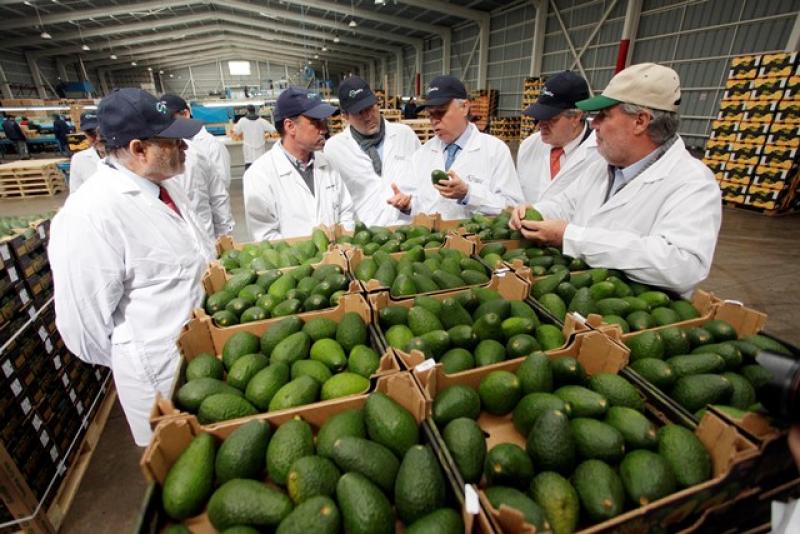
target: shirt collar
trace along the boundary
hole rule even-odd
[[[584,126],[579,135],[575,138],[563,146],[565,156],[568,156],[572,154],[574,150],[578,147],[585,138],[588,126],[588,125],[584,120]]]
[[[299,169],[304,170],[314,164],[314,153],[312,152],[311,156],[308,162],[302,162],[289,153],[282,144],[282,142],[278,142],[279,145],[282,151],[288,159],[291,164]]]
[[[628,182],[637,176],[645,169],[650,166],[653,162],[661,156],[662,150],[656,149],[651,152],[641,159],[634,163],[626,167],[621,169],[617,167],[609,166],[613,169],[615,176],[622,179],[623,183],[627,183]]]
[[[108,164],[128,177],[144,192],[149,194],[158,199],[160,195],[160,186],[134,173],[117,160],[109,157],[107,159]]]
[[[472,135],[472,131],[471,124],[470,122],[465,130],[457,140],[450,144],[456,144],[463,151],[467,143]],[[443,151],[449,146],[450,145],[443,145]]]

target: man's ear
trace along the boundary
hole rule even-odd
[[[652,115],[646,112],[642,112],[637,114],[634,123],[634,134],[639,135],[645,134],[652,120]]]
[[[143,141],[138,139],[134,139],[129,142],[128,149],[129,152],[132,156],[137,157],[144,156],[146,149],[146,145]]]

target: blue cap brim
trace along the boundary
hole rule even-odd
[[[83,131],[92,130],[96,130],[98,127],[98,123],[97,119],[91,119],[83,121],[80,124],[80,130]]]
[[[373,94],[361,100],[346,108],[342,105],[342,111],[353,114],[358,113],[369,107],[373,106],[378,102],[374,94]]]
[[[434,107],[441,106],[447,104],[452,100],[457,97],[437,97],[439,98],[434,98],[426,100],[424,104],[421,104],[416,107],[418,111],[427,107]]]
[[[339,112],[337,108],[329,104],[323,102],[304,112],[303,111],[302,115],[310,118],[319,120],[327,118]]]
[[[203,127],[203,123],[198,120],[178,117],[166,128],[156,134],[157,137],[171,139],[186,139],[194,137]]]

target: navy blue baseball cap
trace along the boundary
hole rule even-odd
[[[339,112],[338,109],[324,102],[318,93],[313,92],[297,87],[291,86],[283,91],[279,96],[272,114],[277,122],[287,118],[295,117],[301,115],[314,119],[324,119]]]
[[[368,84],[363,78],[356,76],[351,76],[341,83],[338,90],[339,104],[342,110],[347,113],[358,113],[371,106],[376,105],[377,99]]]
[[[547,79],[541,92],[535,103],[526,108],[523,114],[532,117],[537,120],[549,120],[567,109],[576,109],[576,102],[589,98],[589,88],[585,79],[574,72],[568,71],[563,71]]]
[[[160,96],[159,100],[165,104],[170,112],[174,114],[186,110],[190,110],[188,103],[181,97],[177,95],[173,94],[164,94]]]
[[[108,148],[126,147],[132,140],[138,139],[142,140],[155,137],[171,139],[183,139],[190,138],[197,134],[203,126],[201,121],[180,117],[174,118],[166,104],[144,90],[135,88],[121,88],[114,91],[102,99],[98,106],[98,125]]]
[[[98,125],[97,114],[93,111],[86,111],[81,114],[80,119],[80,123],[79,128],[83,131],[93,130],[97,129]]]
[[[431,106],[439,106],[444,105],[455,99],[467,99],[468,97],[466,89],[462,82],[457,78],[449,75],[443,75],[435,78],[429,83],[426,93],[426,99],[423,105],[418,107],[418,109]]]

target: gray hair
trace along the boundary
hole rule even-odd
[[[620,108],[625,114],[634,115],[644,112],[650,114],[652,119],[647,129],[647,133],[653,143],[659,146],[663,144],[677,134],[680,120],[677,112],[671,112],[651,109],[646,107],[627,103],[623,103]]]
[[[581,110],[576,108],[571,108],[573,109],[568,109],[562,112],[562,115],[568,118],[572,118],[581,115],[579,116],[585,117],[585,112]]]

